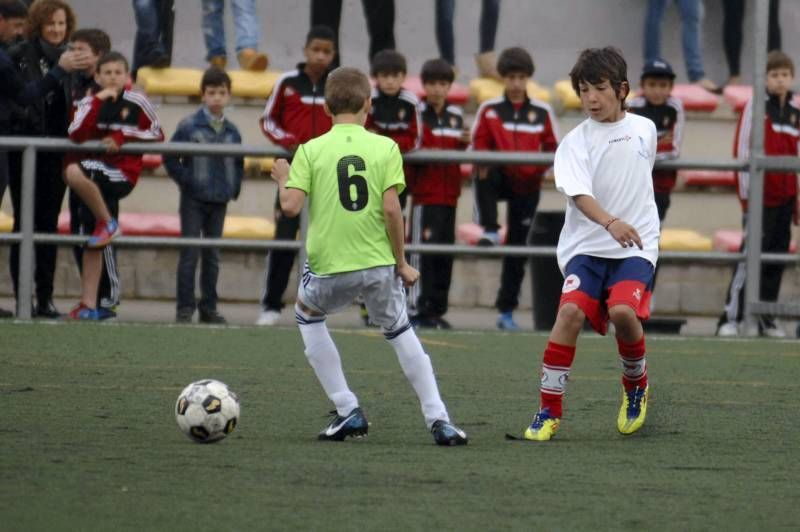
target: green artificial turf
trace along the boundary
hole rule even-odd
[[[470,434],[468,447],[437,448],[426,430],[418,404],[390,348],[379,333],[368,330],[333,331],[349,380],[371,424],[368,438],[337,443],[316,441],[331,408],[305,359],[297,329],[220,328],[74,324],[2,324],[0,332],[0,530],[307,530],[429,530],[722,529],[726,530],[795,528],[800,522],[800,345],[794,342],[648,338],[648,369],[652,388],[647,423],[639,433],[623,438],[615,426],[620,399],[619,366],[613,339],[588,336],[580,342],[565,401],[565,417],[556,439],[547,443],[505,441],[505,432],[521,433],[537,407],[539,368],[545,335],[446,332],[421,335],[438,374],[441,392],[454,420]],[[235,433],[214,445],[195,445],[178,430],[173,413],[176,396],[187,383],[203,378],[221,379],[242,397],[242,416]]]

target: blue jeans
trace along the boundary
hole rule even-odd
[[[163,42],[165,38],[163,25],[160,20],[163,0],[132,0],[133,8],[137,29],[135,37],[132,71],[136,72],[140,67],[148,65],[158,56],[168,55],[167,43]]]
[[[219,250],[215,248],[182,248],[177,271],[177,310],[184,309],[194,311],[195,305],[202,312],[216,311],[217,293],[216,288],[219,271]],[[222,236],[227,203],[213,203],[197,201],[182,193],[180,199],[181,236],[186,237],[195,237],[217,238]],[[202,254],[200,278],[201,299],[197,306],[195,299],[195,275],[198,258]]]
[[[694,82],[705,77],[703,63],[700,28],[704,12],[702,0],[674,0],[678,5],[680,12],[682,31],[682,44],[687,73],[690,82]],[[661,25],[663,14],[670,0],[649,0],[645,17],[644,32],[644,61],[663,58],[661,54]]]
[[[224,27],[224,0],[203,0],[202,4],[203,14],[202,26],[207,50],[207,61],[214,57],[223,57],[227,56],[226,49]],[[232,0],[234,22],[236,37],[236,53],[244,49],[257,49],[260,38],[260,26],[256,11],[256,5],[255,0]]]
[[[453,25],[455,6],[455,0],[436,0],[435,7],[435,16],[436,36],[441,58],[447,61],[451,65],[455,65],[455,42]],[[500,7],[500,0],[482,0],[479,27],[479,54],[494,50]]]

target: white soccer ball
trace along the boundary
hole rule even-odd
[[[198,443],[210,443],[218,441],[224,438],[234,430],[240,417],[240,405],[238,396],[223,383],[217,380],[208,379],[190,383],[179,395],[175,407],[175,415],[178,426],[189,438]]]

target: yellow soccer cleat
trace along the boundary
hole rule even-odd
[[[647,400],[649,392],[649,385],[643,388],[637,387],[629,391],[623,390],[623,398],[618,417],[617,425],[620,433],[626,435],[632,434],[640,428],[644,423],[646,417],[647,407]]]
[[[560,419],[552,417],[550,415],[549,409],[543,409],[536,414],[531,424],[524,432],[524,439],[535,441],[548,441],[553,438],[560,425]]]

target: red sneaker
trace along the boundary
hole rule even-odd
[[[88,310],[87,306],[81,302],[73,308],[68,314],[68,319],[73,320],[79,320],[80,318],[81,311]]]
[[[95,230],[87,242],[86,246],[87,248],[96,249],[105,247],[115,238],[121,234],[121,230],[117,221],[112,218],[107,222],[98,224],[95,229]]]

